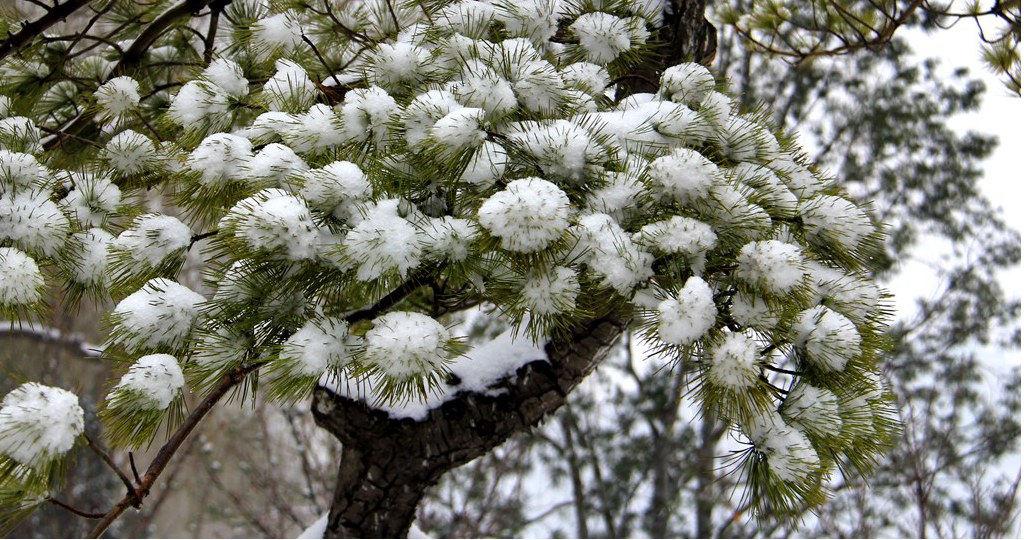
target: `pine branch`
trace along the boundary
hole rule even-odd
[[[371,320],[388,310],[400,302],[417,289],[424,285],[437,273],[437,269],[433,267],[425,267],[425,269],[421,269],[408,278],[403,284],[386,295],[382,299],[372,306],[353,312],[345,317],[345,320],[350,323]]]
[[[93,0],[69,0],[64,3],[55,5],[45,14],[38,19],[23,26],[19,32],[12,35],[0,43],[0,62],[9,55],[19,51],[30,43],[35,38],[55,24],[64,20],[76,11],[89,4]]]
[[[219,401],[232,389],[244,380],[253,371],[259,368],[261,364],[250,364],[239,367],[223,376],[218,384],[200,404],[193,410],[165,444],[160,449],[148,468],[140,483],[104,515],[102,519],[89,534],[87,538],[99,538],[113,522],[117,520],[128,508],[141,503],[182,444]]]
[[[212,3],[215,0],[185,0],[166,11],[153,20],[125,52],[112,71],[112,77],[123,75],[132,75],[139,66],[146,52],[159,37],[172,25],[179,19],[187,15],[197,13],[203,8]]]
[[[153,20],[131,44],[111,71],[109,78],[126,75],[131,76],[138,70],[147,51],[164,32],[180,18],[197,12],[215,0],[185,0],[166,11]],[[58,130],[60,134],[45,143],[43,148],[50,150],[63,145],[68,139],[77,138],[80,133],[95,123],[92,115],[83,113],[74,118],[65,128]]]

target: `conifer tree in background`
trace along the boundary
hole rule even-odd
[[[5,21],[7,37],[0,45],[0,306],[6,318],[25,323],[45,317],[44,288],[58,286],[64,303],[113,298],[104,357],[123,368],[102,409],[106,443],[118,447],[161,446],[153,462],[134,479],[122,474],[129,492],[98,517],[97,536],[129,507],[141,505],[174,453],[210,410],[228,395],[288,402],[312,398],[316,421],[344,444],[335,494],[325,534],[394,537],[407,532],[424,491],[450,469],[475,459],[556,409],[628,330],[671,361],[664,380],[679,380],[670,399],[690,390],[704,419],[739,441],[733,464],[751,513],[784,522],[823,501],[832,480],[869,474],[897,431],[892,397],[880,375],[887,307],[873,275],[891,262],[876,217],[804,158],[766,110],[755,110],[728,96],[705,65],[716,50],[702,3],[622,1],[576,2],[205,1],[155,2],[66,0],[23,22]],[[83,413],[70,391],[26,382],[0,403],[0,502],[7,525],[49,502],[75,444],[85,444]],[[459,339],[476,313],[501,313],[511,328],[475,348]],[[206,284],[199,292],[181,283],[185,258],[198,259]],[[81,22],[64,35],[49,28],[76,12]],[[152,205],[153,192],[164,195],[174,206]],[[186,409],[186,391],[200,398]]]

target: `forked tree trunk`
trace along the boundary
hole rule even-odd
[[[325,533],[326,538],[389,538],[406,536],[423,492],[448,471],[481,456],[515,433],[533,426],[564,403],[569,393],[590,373],[625,330],[629,322],[627,317],[610,315],[581,323],[568,339],[555,341],[545,348],[547,356],[521,367],[514,376],[497,383],[488,395],[465,392],[431,412],[424,421],[396,420],[360,401],[339,396],[326,389],[318,388],[313,397],[313,413],[318,425],[335,435],[343,445],[337,483]],[[622,93],[656,91],[649,81],[657,81],[662,68],[686,60],[710,63],[716,49],[716,31],[704,18],[705,0],[672,0],[666,9],[666,26],[659,36],[664,45],[659,51],[659,64],[637,74],[642,76],[627,81]]]

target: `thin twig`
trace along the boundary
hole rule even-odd
[[[133,452],[129,452],[128,454],[130,466],[132,472],[136,483],[138,484],[142,482],[136,465]]]
[[[333,72],[316,46],[310,39],[310,38],[303,33],[300,38],[309,45],[317,58],[326,71],[334,81],[337,86],[343,86],[341,82],[337,77],[337,75]]]
[[[762,367],[771,371],[779,373],[797,376],[801,376],[804,375],[800,372],[776,367],[770,364],[766,364]]]
[[[37,127],[42,131],[56,136],[58,140],[65,138],[69,138],[77,140],[99,149],[103,148],[103,146],[93,140],[82,137],[75,134],[69,133],[48,127],[44,125],[38,125]]]
[[[220,233],[218,229],[214,229],[205,233],[197,234],[192,236],[190,242],[190,247],[196,243],[203,240],[214,236]]]
[[[389,293],[371,307],[355,311],[345,317],[346,322],[351,323],[362,321],[371,320],[375,318],[382,312],[392,307],[402,300],[414,291],[424,285],[436,270],[428,267],[429,269],[418,272],[409,278],[399,287]]]
[[[133,111],[135,115],[141,122],[153,135],[155,139],[159,142],[164,142],[159,133],[151,124],[139,110]]]
[[[45,502],[48,502],[66,510],[74,514],[87,519],[100,519],[104,517],[104,513],[93,513],[85,512],[52,497],[47,497]]]
[[[97,444],[86,434],[84,436],[90,449],[100,457],[108,467],[114,471],[124,484],[130,494],[135,490],[135,486],[132,481],[113,460],[112,457]]]
[[[215,2],[211,4],[210,20],[207,34],[204,40],[204,48],[203,59],[204,65],[208,65],[212,62],[216,36],[219,24],[219,18],[224,6],[222,2]]]

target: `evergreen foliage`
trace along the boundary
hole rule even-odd
[[[66,291],[69,302],[88,295],[115,300],[104,357],[127,366],[101,413],[111,446],[140,447],[183,422],[184,387],[215,403],[225,380],[284,403],[306,397],[316,385],[365,383],[376,405],[418,400],[438,391],[462,345],[447,325],[457,311],[483,303],[499,309],[524,338],[545,342],[592,315],[627,313],[650,348],[668,359],[667,377],[680,372],[696,398],[703,417],[722,424],[743,445],[734,462],[758,517],[788,518],[824,501],[832,475],[867,476],[898,432],[893,396],[881,380],[889,308],[872,274],[888,264],[882,227],[873,212],[807,159],[765,110],[743,106],[704,66],[687,62],[664,70],[655,93],[620,96],[618,85],[651,59],[648,41],[662,18],[654,2],[403,2],[187,1],[181,4],[108,0],[96,4],[87,25],[116,26],[116,41],[44,35],[2,58],[4,107],[0,121],[0,294],[2,313],[26,323],[44,315],[40,291],[47,285]],[[26,465],[34,474],[3,473],[0,505],[22,509],[32,493],[45,493],[62,448]],[[203,295],[180,283],[185,257],[197,259],[209,290]],[[183,14],[202,9],[225,21],[200,30]],[[157,213],[143,209],[148,193],[161,192],[174,206]],[[18,434],[0,430],[0,449],[10,448]],[[5,22],[14,37],[31,27]]]

